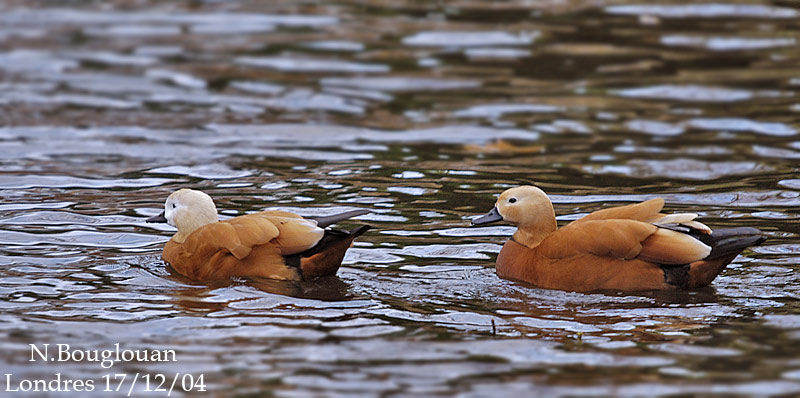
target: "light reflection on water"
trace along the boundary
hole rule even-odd
[[[573,1],[536,9],[527,2],[455,2],[446,9],[379,1],[368,6],[345,4],[172,3],[151,9],[113,3],[103,10],[87,5],[65,10],[38,3],[12,4],[0,15],[0,114],[6,127],[0,128],[0,298],[3,370],[28,377],[98,378],[96,364],[28,364],[29,343],[67,343],[84,348],[177,349],[180,363],[116,364],[114,372],[190,372],[205,374],[211,390],[220,396],[268,391],[276,396],[505,396],[535,392],[543,396],[794,395],[800,393],[798,353],[798,206],[800,199],[797,166],[798,9],[758,4],[629,4]],[[491,266],[511,227],[467,228],[470,217],[487,211],[503,188],[533,181],[551,194],[561,223],[602,207],[662,196],[670,209],[697,211],[710,226],[751,225],[766,231],[771,240],[739,257],[710,288],[694,292],[582,294],[539,289],[499,279]],[[238,279],[229,284],[199,284],[169,272],[159,260],[160,247],[173,231],[142,221],[157,212],[168,192],[185,186],[211,193],[225,218],[272,207],[311,216],[366,206],[375,213],[351,221],[374,226],[348,253],[338,277],[300,283]]]

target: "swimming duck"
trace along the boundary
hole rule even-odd
[[[501,277],[525,282],[544,288],[583,292],[602,290],[630,291],[688,289],[707,286],[745,248],[762,243],[766,239],[758,229],[746,227],[713,230],[694,219],[698,216],[691,213],[663,214],[664,199],[657,198],[635,204],[599,210],[557,229],[553,204],[542,190],[533,186],[521,186],[506,190],[499,197],[494,208],[487,214],[473,220],[475,226],[503,220],[518,227],[511,239],[505,243],[496,260],[496,272]]]
[[[325,228],[330,225],[352,217],[367,214],[369,210],[356,210],[330,216],[305,219],[293,213],[281,211],[264,211],[219,221],[216,207],[211,197],[203,192],[187,189],[181,189],[169,195],[165,203],[165,211],[158,215],[148,218],[146,222],[165,222],[179,229],[165,245],[162,256],[163,260],[179,273],[195,280],[218,280],[235,276],[248,277],[260,277],[285,280],[299,280],[335,274],[354,239],[368,230],[370,226],[362,226],[348,232]]]

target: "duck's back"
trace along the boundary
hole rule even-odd
[[[634,220],[646,222],[651,222],[665,215],[660,213],[663,208],[665,201],[661,198],[655,198],[642,202],[621,206],[608,208],[596,211],[574,221],[575,222],[615,219],[621,219]]]

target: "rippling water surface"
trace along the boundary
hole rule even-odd
[[[0,16],[0,160],[0,324],[2,372],[20,379],[93,379],[101,386],[103,373],[203,375],[211,396],[341,397],[538,396],[800,396],[800,282],[799,278],[800,134],[800,8],[791,2],[687,3],[666,5],[620,1],[300,2],[55,2],[5,1]],[[663,195],[670,210],[697,211],[710,226],[751,225],[767,232],[768,242],[741,255],[707,290],[666,294],[583,294],[537,289],[497,278],[493,259],[513,229],[502,226],[467,229],[469,216],[488,211],[500,190],[534,182],[551,194],[561,223],[604,207]],[[209,286],[187,281],[166,270],[159,255],[172,230],[143,220],[159,211],[169,192],[185,187],[202,189],[214,197],[223,215],[233,216],[267,208],[287,209],[306,216],[366,207],[375,212],[346,224],[368,223],[374,227],[350,250],[338,277],[296,284],[261,280]],[[175,349],[177,363],[119,363],[109,370],[89,362],[30,363],[30,344],[69,344],[75,349]],[[139,385],[129,391],[136,396],[164,396]]]

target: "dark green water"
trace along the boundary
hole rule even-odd
[[[800,9],[792,2],[687,3],[667,6],[625,1],[512,1],[398,2],[378,0],[325,2],[92,2],[7,1],[0,5],[0,131],[0,374],[11,374],[12,386],[0,382],[2,396],[76,396],[77,392],[6,392],[23,380],[94,380],[95,396],[166,396],[166,392],[148,391],[143,376],[157,377],[202,379],[208,391],[191,396],[361,397],[642,396],[800,396],[799,211],[800,122]],[[512,230],[508,227],[467,228],[471,216],[490,210],[497,192],[523,183],[536,183],[552,196],[561,223],[606,206],[663,196],[670,211],[696,211],[710,227],[752,225],[768,233],[768,243],[740,255],[709,289],[689,293],[583,294],[537,289],[498,279],[493,268],[495,255]],[[233,216],[270,207],[309,215],[368,207],[375,212],[344,226],[367,223],[374,227],[350,250],[338,277],[301,284],[244,280],[213,286],[190,283],[166,271],[159,257],[172,230],[143,222],[159,211],[168,193],[185,186],[211,193],[223,214]],[[111,350],[117,342],[124,349],[176,350],[177,362],[119,362],[109,369],[92,362],[31,361],[31,344],[70,344],[72,349]],[[127,376],[118,392],[114,374]]]

